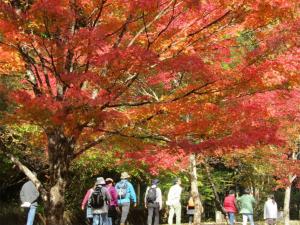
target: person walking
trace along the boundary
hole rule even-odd
[[[121,217],[117,219],[121,220],[120,221],[120,225],[125,225],[130,208],[130,204],[131,200],[134,204],[134,207],[136,207],[136,194],[132,184],[127,180],[131,177],[130,176],[127,172],[122,172],[121,175],[121,181],[118,182],[115,187],[117,191],[118,195],[118,204],[121,211]]]
[[[110,195],[105,187],[106,183],[103,177],[99,177],[96,182],[95,184],[95,188],[91,194],[91,195],[88,201],[88,205],[92,208],[93,220],[93,225],[108,225],[108,206],[110,203],[111,198]]]
[[[21,207],[28,208],[27,221],[26,225],[33,225],[35,217],[36,211],[38,205],[37,201],[39,197],[39,193],[36,187],[32,181],[30,180],[23,185],[20,192],[20,196],[21,202],[22,202]],[[34,174],[35,176],[37,175],[35,174]]]
[[[227,196],[226,196],[224,200],[224,204],[223,205],[229,219],[230,225],[234,225],[235,219],[235,214],[238,210],[237,209],[237,204],[235,196],[235,192],[234,190],[230,190]]]
[[[187,206],[187,213],[189,220],[189,225],[192,225],[193,223],[194,216],[195,210],[195,206],[194,201],[192,195],[193,194],[190,194]]]
[[[93,188],[88,189],[88,190],[85,195],[83,200],[82,201],[81,205],[81,209],[84,210],[86,206],[86,217],[88,221],[89,224],[92,224],[92,220],[93,216],[92,212],[92,208],[87,204],[90,197],[95,188],[95,186],[91,187]]]
[[[118,195],[116,189],[113,184],[114,184],[114,182],[112,178],[106,178],[106,187],[111,197],[111,200],[109,205],[108,214],[108,225],[116,225],[116,221],[118,214],[119,209],[118,206]]]
[[[173,219],[175,213],[176,216],[176,225],[180,225],[181,223],[181,204],[180,200],[182,191],[181,183],[181,179],[180,178],[176,178],[174,182],[174,184],[170,189],[168,193],[168,196],[166,204],[170,207],[169,208],[168,225],[172,225],[173,223]]]
[[[264,218],[267,224],[270,225],[275,225],[277,220],[278,212],[277,204],[275,200],[274,195],[270,194],[272,195],[269,195],[267,200],[264,205]]]
[[[147,187],[145,195],[144,204],[145,202],[145,208],[147,208],[148,214],[147,225],[152,225],[153,215],[154,213],[154,225],[159,225],[159,212],[162,208],[162,196],[161,189],[158,187],[159,181],[158,179],[154,179],[152,182],[152,185],[149,187]]]
[[[253,206],[256,202],[249,189],[245,189],[244,193],[241,197],[237,198],[237,202],[240,210],[239,213],[242,214],[243,221],[243,225],[246,225],[247,223],[248,218],[250,223],[252,225],[254,225],[253,212]]]

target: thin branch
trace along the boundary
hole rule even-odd
[[[152,42],[150,40],[148,33],[147,26],[145,20],[145,14],[143,10],[142,16],[143,14],[142,19],[143,17],[142,21],[143,20],[144,29],[146,34],[148,44],[147,42],[147,49],[149,49]]]
[[[174,5],[173,7],[172,14],[167,24],[157,35],[153,40],[151,43],[151,45],[156,41],[157,41],[160,36],[166,31],[167,31],[173,21],[183,13],[184,12],[179,12],[175,17],[174,13],[175,15],[175,5],[177,1],[174,1]],[[150,48],[150,45],[147,47]]]
[[[101,16],[103,9],[104,5],[106,2],[106,0],[101,0],[101,3],[100,8],[95,20],[94,21],[92,25],[92,27],[95,27],[97,24]]]
[[[47,196],[46,191],[42,184],[35,174],[26,166],[16,157],[10,153],[9,152],[7,148],[2,139],[0,139],[0,151],[4,153],[11,161],[12,162],[27,176],[42,193],[43,200],[45,201],[47,200]]]
[[[84,153],[84,152],[93,147],[94,147],[104,141],[108,136],[109,135],[104,135],[100,137],[99,137],[93,141],[89,142],[89,143],[84,145],[83,147],[79,149],[72,155],[72,159],[74,159],[78,157]]]
[[[214,12],[215,11],[221,8],[222,7],[217,7],[212,10],[207,12],[203,12],[203,13],[200,17],[196,18],[193,20],[186,26],[180,30],[177,34],[178,36],[180,33],[184,33],[197,22],[202,19],[204,19]],[[183,40],[179,38],[176,38],[179,40],[173,41],[160,52],[160,54],[164,53],[165,52],[169,49],[173,47],[175,45],[183,41],[185,41],[189,38],[188,37],[187,35]]]
[[[138,37],[149,27],[156,21],[162,17],[164,15],[169,12],[168,8],[170,7],[175,0],[171,0],[169,4],[156,15],[154,19],[147,24],[147,25],[142,27],[132,39],[129,43],[127,47],[129,47],[133,45]],[[178,4],[180,4],[179,2]]]
[[[150,104],[161,104],[173,102],[180,100],[193,94],[198,94],[196,95],[203,94],[198,92],[199,90],[208,86],[218,81],[216,80],[214,81],[208,82],[204,84],[189,91],[182,95],[169,100],[167,100],[156,102],[151,101],[133,102],[129,102],[113,104],[106,105],[107,108],[120,107],[125,106],[129,107],[133,107],[145,105]],[[203,92],[204,95],[207,92]]]
[[[208,164],[207,160],[205,160],[203,164],[204,168],[205,168],[206,174],[208,178],[209,182],[214,194],[215,200],[215,201],[220,209],[221,209],[222,214],[225,216],[227,216],[226,210],[225,209],[222,204],[219,196],[215,185],[211,174],[210,167]]]
[[[201,89],[210,85],[218,81],[216,80],[212,81],[211,81],[204,84],[198,87],[194,88],[186,93],[171,100],[169,100],[169,102],[173,102],[181,99],[191,95],[192,94],[194,94]]]
[[[115,48],[119,47],[120,44],[125,34],[129,23],[131,23],[132,15],[130,14],[126,20],[125,22],[120,29],[121,31],[118,37],[113,46],[113,48]]]

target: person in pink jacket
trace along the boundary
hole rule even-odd
[[[94,190],[95,186],[91,188],[87,191],[81,204],[81,209],[84,210],[86,206],[86,217],[89,223],[89,224],[93,224],[92,223],[93,216],[91,206],[90,208],[87,204],[89,199],[91,195]]]
[[[235,214],[237,211],[237,205],[235,195],[235,191],[231,190],[230,190],[228,195],[225,197],[224,202],[224,208],[228,215],[229,220],[230,224],[231,225],[233,225],[235,221]]]
[[[106,187],[111,197],[111,199],[108,211],[108,225],[115,225],[119,210],[118,205],[118,195],[116,189],[113,184],[114,184],[114,182],[112,178],[106,178]]]

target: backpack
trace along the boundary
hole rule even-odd
[[[188,201],[188,207],[192,208],[196,206],[195,205],[194,202],[193,197],[190,197]]]
[[[125,199],[127,194],[127,185],[126,181],[123,181],[119,182],[117,186],[116,187],[119,200],[120,199]]]
[[[156,192],[156,187],[153,187],[149,188],[146,198],[147,202],[148,203],[153,203],[155,202],[157,197]]]
[[[90,199],[91,197],[90,204],[93,209],[94,208],[102,208],[104,205],[105,201],[103,192],[101,187],[96,187],[95,191],[93,192],[92,193]]]

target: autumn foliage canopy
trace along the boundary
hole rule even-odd
[[[162,145],[169,143],[173,151],[169,152],[164,145],[162,151],[167,151],[170,155],[177,148],[191,151],[210,152],[217,149],[244,148],[253,145],[270,144],[282,144],[282,138],[277,138],[278,118],[287,116],[294,121],[299,119],[299,109],[289,102],[291,98],[297,104],[299,97],[298,85],[299,81],[299,4],[297,0],[215,0],[211,1],[183,0],[54,0],[19,1],[2,0],[0,4],[0,71],[2,76],[20,76],[20,89],[10,91],[10,100],[16,104],[15,114],[7,115],[5,122],[27,123],[39,126],[44,132],[42,138],[48,147],[47,154],[51,155],[51,138],[57,131],[70,146],[66,153],[70,159],[75,158],[91,147],[117,143],[124,148],[146,151],[159,151]],[[131,155],[142,160],[148,154],[136,155]],[[279,104],[283,107],[276,111],[272,104]],[[153,163],[153,154],[150,154],[148,161]]]

